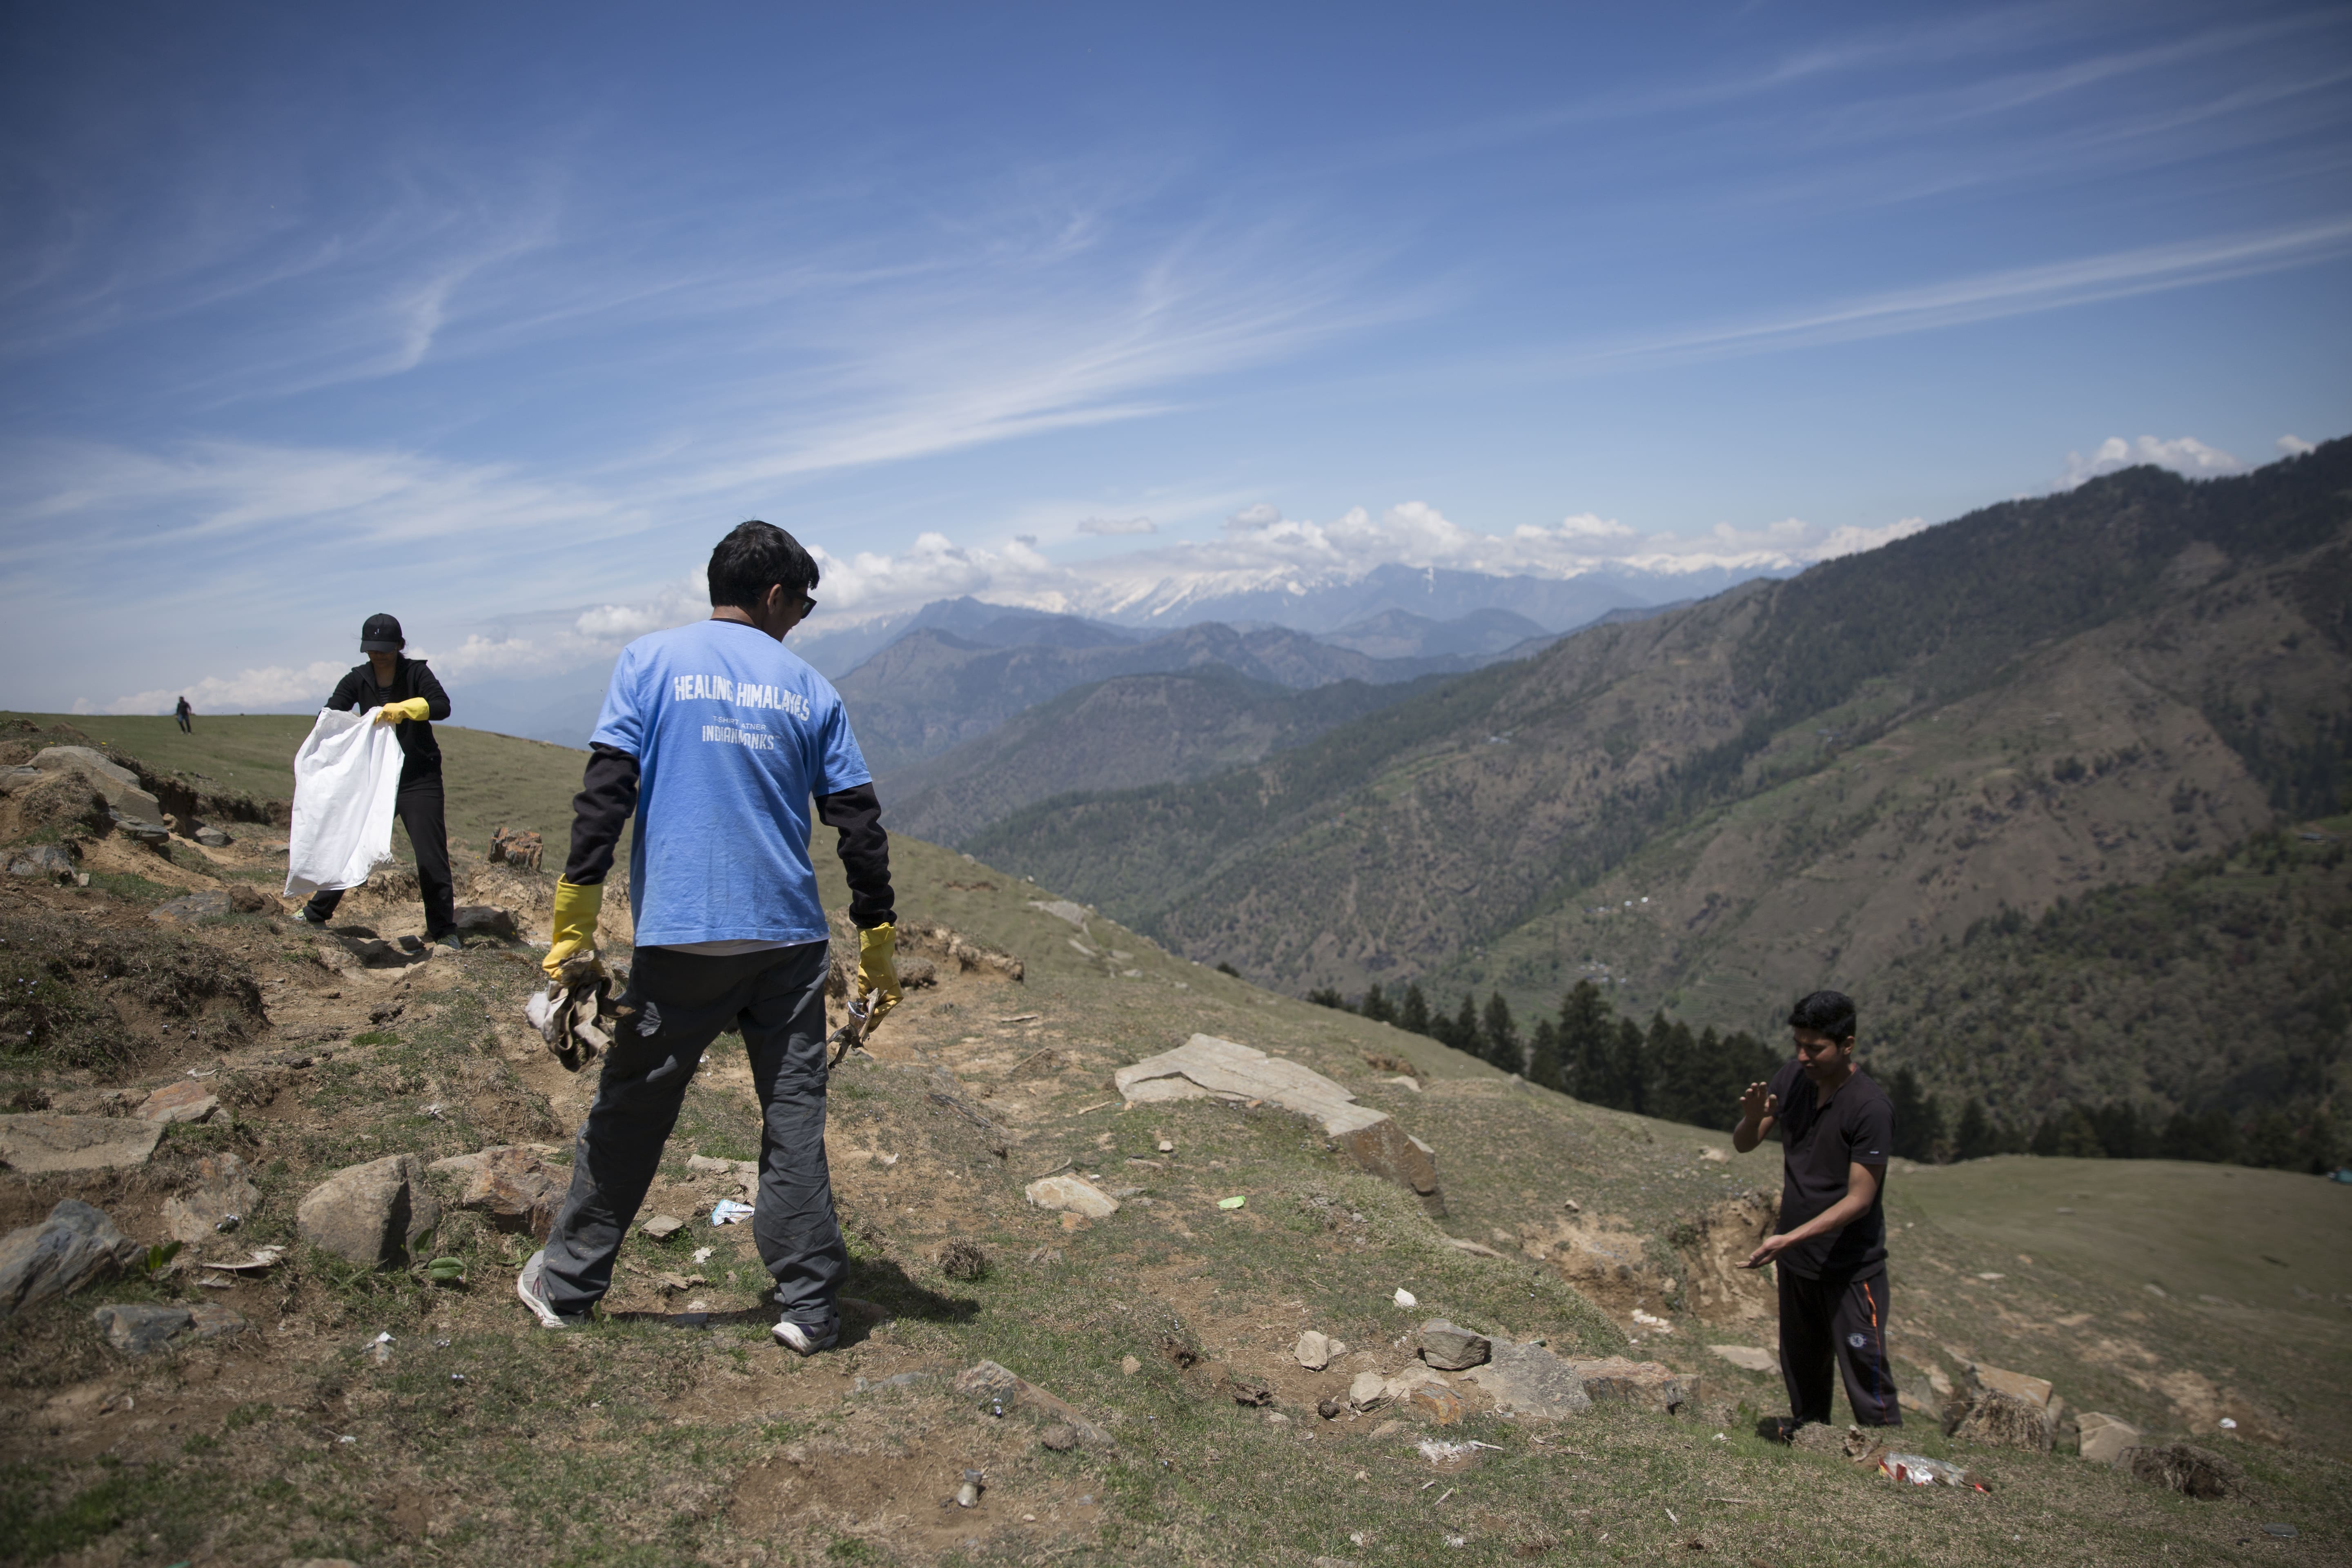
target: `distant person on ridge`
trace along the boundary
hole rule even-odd
[[[1784,1179],[1777,1231],[1755,1249],[1745,1268],[1776,1264],[1780,1313],[1780,1362],[1793,1411],[1790,1418],[1769,1417],[1759,1430],[1785,1443],[1801,1425],[1831,1421],[1832,1364],[1841,1375],[1859,1426],[1901,1426],[1900,1398],[1886,1359],[1887,1293],[1883,1189],[1893,1131],[1892,1102],[1877,1084],[1853,1065],[1857,1016],[1849,997],[1824,990],[1798,1001],[1790,1016],[1797,1055],[1767,1083],[1751,1083],[1741,1099],[1734,1147],[1745,1154],[1779,1127],[1784,1152]]]
[[[827,928],[810,856],[812,816],[835,828],[859,939],[856,994],[877,1020],[898,1001],[893,895],[879,803],[837,692],[782,641],[814,609],[818,564],[789,533],[758,521],[742,523],[719,542],[708,564],[711,618],[637,639],[620,653],[593,735],[543,965],[552,979],[576,953],[593,953],[604,886],[622,829],[635,813],[629,881],[635,950],[593,1101],[578,1132],[570,1187],[543,1248],[524,1264],[516,1289],[545,1328],[583,1323],[610,1288],[616,1253],[646,1193],[703,1053],[724,1027],[740,1028],[761,1103],[763,1124],[752,1233],[781,1311],[772,1337],[802,1356],[833,1346],[847,1261],[825,1163]]]
[[[378,724],[394,724],[404,760],[396,801],[396,815],[408,832],[413,846],[429,941],[453,952],[463,949],[454,917],[454,896],[446,837],[442,758],[430,721],[447,719],[452,710],[449,698],[425,661],[404,657],[404,638],[398,620],[389,614],[376,614],[363,623],[360,646],[367,660],[344,675],[324,706],[341,712],[376,708]],[[324,926],[332,917],[344,890],[321,889],[316,891],[295,918],[305,925]]]
[[[182,695],[178,700],[174,711],[178,727],[183,733],[192,733],[192,723],[191,720],[192,709],[185,696]]]

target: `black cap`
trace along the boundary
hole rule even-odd
[[[404,638],[399,623],[395,617],[387,614],[379,614],[369,616],[362,626],[360,647],[362,652],[398,651],[404,647]]]

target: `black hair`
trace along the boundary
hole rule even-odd
[[[739,524],[715,547],[707,570],[711,605],[756,610],[771,585],[782,584],[789,597],[810,599],[820,580],[820,569],[807,551],[787,531],[755,519]]]
[[[1838,992],[1824,990],[1809,994],[1794,1004],[1787,1021],[1791,1028],[1820,1035],[1837,1042],[1850,1041],[1856,1036],[1856,1016],[1854,1005],[1849,997]]]

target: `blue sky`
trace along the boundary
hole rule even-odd
[[[11,7],[0,68],[0,705],[308,707],[374,609],[397,612],[462,700],[466,681],[575,681],[629,635],[698,614],[697,569],[725,526],[763,515],[824,552],[823,618],[841,623],[959,592],[1113,615],[1213,583],[1360,572],[1388,561],[1512,572],[1790,566],[2139,458],[2224,473],[2352,427],[2352,15],[2340,6],[2049,5],[2018,6],[1322,7]]]

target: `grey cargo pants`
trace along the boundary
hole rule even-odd
[[[763,1115],[759,1187],[751,1223],[757,1249],[773,1281],[782,1320],[802,1323],[821,1342],[838,1330],[837,1300],[848,1258],[834,1207],[824,1143],[826,1115],[824,990],[828,948],[821,942],[724,957],[638,949],[618,1007],[622,1015],[604,1062],[596,1096],[577,1137],[571,1186],[548,1239],[542,1272],[551,1306],[566,1314],[584,1312],[610,1289],[615,1254],[648,1189],[688,1085],[708,1047],[729,1024],[740,1025]]]

